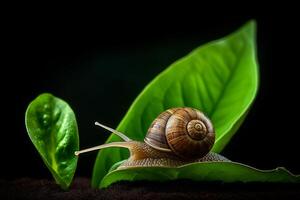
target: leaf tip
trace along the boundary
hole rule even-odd
[[[245,23],[245,25],[241,27],[241,30],[244,30],[254,37],[255,37],[257,24],[255,19],[253,19],[249,20],[249,21]]]
[[[246,24],[246,25],[250,26],[255,29],[256,28],[256,24],[257,24],[255,19],[253,19],[249,20]]]

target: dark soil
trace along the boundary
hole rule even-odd
[[[106,189],[92,189],[90,186],[90,180],[86,178],[76,178],[69,191],[64,191],[57,186],[53,181],[45,180],[39,180],[29,178],[25,178],[13,181],[8,181],[0,180],[0,200],[11,199],[27,199],[34,200],[39,199],[43,200],[52,199],[63,199],[67,200],[86,199],[140,199],[144,200],[169,199],[290,199],[300,199],[300,184],[241,184],[202,183],[184,180],[160,183],[156,182],[148,182],[144,181],[136,182],[121,182],[113,185]]]

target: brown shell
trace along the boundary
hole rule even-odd
[[[213,127],[210,121],[203,113],[198,110],[191,108],[186,107],[184,108],[175,108],[167,110],[159,115],[152,123],[144,140],[147,144],[156,149],[163,151],[170,152],[174,152],[178,156],[184,159],[189,159],[200,158],[204,156],[209,152],[213,145],[215,140],[215,135]]]
[[[149,128],[146,136],[144,140],[145,143],[156,149],[167,152],[171,152],[171,150],[166,140],[165,132],[166,126],[168,120],[176,110],[180,109],[178,108],[172,108],[174,109],[169,109],[160,114],[152,123]]]

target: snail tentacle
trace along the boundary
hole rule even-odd
[[[114,142],[110,143],[104,144],[89,148],[78,151],[75,151],[75,155],[78,156],[79,154],[88,152],[102,149],[112,147],[121,147],[130,149],[133,148],[131,142]]]
[[[130,138],[123,133],[109,127],[99,123],[100,122],[95,122],[95,125],[98,126],[99,126],[105,129],[110,131],[114,134],[115,134],[121,138],[125,141],[132,141]]]

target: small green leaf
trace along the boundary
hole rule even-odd
[[[251,182],[255,182],[282,183],[286,182],[293,183],[300,183],[300,177],[292,174],[284,168],[278,168],[271,170],[260,170],[243,164],[232,162],[204,162],[200,163],[194,163],[183,166],[176,168],[152,167],[141,167],[131,168],[119,170],[115,170],[108,173],[102,180],[99,186],[100,188],[104,188],[110,185],[119,181],[136,181],[140,180],[155,181],[168,181],[180,179],[187,179],[197,181],[219,181],[227,183],[236,182],[242,182],[246,183]]]
[[[117,128],[117,129],[135,140],[143,141],[145,135],[152,121],[162,112],[169,108],[186,106],[196,108],[203,111],[212,121],[214,125],[216,133],[216,141],[212,151],[217,152],[221,152],[234,134],[245,117],[249,108],[255,97],[258,86],[258,68],[256,60],[255,33],[255,22],[251,21],[236,32],[222,39],[208,43],[196,49],[185,57],[174,63],[149,83],[132,104],[125,116]],[[97,187],[102,179],[113,164],[121,160],[128,158],[128,152],[123,149],[113,148],[101,150],[95,162],[92,181],[92,185]],[[112,134],[106,142],[111,142],[121,140]]]
[[[78,158],[73,153],[79,149],[79,143],[78,130],[75,115],[74,113],[68,104],[62,100],[48,93],[39,95],[35,100],[33,100],[30,104],[27,109],[25,117],[26,126],[29,137],[40,154],[44,162],[51,172],[57,183],[64,189],[68,188],[71,182],[75,172]]]

